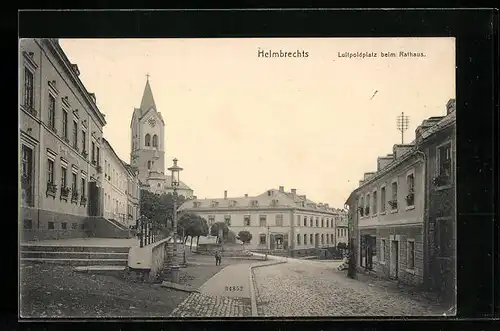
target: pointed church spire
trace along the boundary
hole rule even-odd
[[[156,107],[153,96],[149,81],[149,74],[147,74],[147,80],[146,84],[142,98],[140,109],[141,109],[142,113],[144,113],[152,107],[156,110]]]

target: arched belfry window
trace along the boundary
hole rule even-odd
[[[151,138],[150,134],[146,134],[145,139],[145,146],[151,146]]]
[[[152,143],[153,147],[158,147],[158,137],[155,133],[153,136]]]

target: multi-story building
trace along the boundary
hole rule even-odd
[[[447,115],[439,120],[435,125],[424,121],[416,133],[416,140],[421,146],[421,150],[426,154],[426,211],[425,222],[427,237],[425,255],[427,263],[425,265],[426,282],[430,288],[440,293],[443,298],[453,303],[456,295],[456,181],[456,123],[455,100],[451,99],[447,104]]]
[[[127,211],[128,227],[136,225],[136,221],[140,216],[140,183],[138,178],[136,169],[135,169],[128,164],[122,161],[124,165],[128,171],[127,180],[127,192],[126,190],[128,200],[127,201]]]
[[[149,80],[147,80],[141,103],[140,108],[135,108],[131,120],[131,144],[130,165],[138,170],[138,175],[143,187],[153,193],[173,193],[173,189],[171,185],[171,176],[165,173],[165,124],[161,113],[157,110]],[[193,196],[193,190],[183,182],[180,182],[176,192],[188,199]]]
[[[328,204],[316,203],[310,200],[304,195],[298,195],[295,189],[285,193],[284,187],[280,186],[278,190],[270,189],[257,196],[247,196],[228,199],[226,190],[223,198],[209,199],[200,199],[194,198],[185,202],[178,210],[185,212],[192,212],[207,219],[210,226],[216,222],[225,222],[231,230],[236,234],[243,230],[248,231],[252,234],[252,242],[244,247],[251,249],[259,249],[282,250],[296,252],[336,246],[335,237],[335,218],[340,216],[343,212],[337,209],[330,208]]]
[[[335,217],[336,235],[336,240],[337,244],[343,242],[341,243],[349,244],[349,240],[348,217],[346,212],[345,211],[341,211],[338,216]]]
[[[115,220],[128,227],[128,208],[129,200],[127,192],[130,172],[128,168],[118,156],[108,141],[103,138],[103,142],[104,176],[103,184],[104,192],[104,217],[108,219]]]
[[[79,78],[79,71],[77,65],[70,62],[61,48],[57,39],[24,39],[20,41],[19,52],[20,100],[21,211],[23,240],[85,236],[84,221],[86,217],[99,214],[100,207],[100,182],[99,175],[102,131],[106,122],[104,116],[97,107],[95,95],[87,91]]]
[[[440,283],[450,281],[454,272],[451,267],[454,263],[454,187],[451,183],[454,172],[454,130],[455,116],[451,108],[455,101],[451,100],[448,105],[447,115],[443,117],[432,117],[426,120],[417,128],[415,141],[407,145],[394,145],[392,154],[377,158],[377,172],[365,173],[357,189],[352,192],[346,203],[349,207],[349,222],[352,230],[357,265],[365,269],[372,270],[382,276],[399,280],[405,283],[415,285],[425,285],[440,273],[436,270],[449,269],[447,278]],[[445,228],[441,243],[436,244],[434,230],[436,223],[442,224]],[[446,256],[440,257],[436,246],[446,246]],[[433,188],[433,181],[437,183],[438,187]],[[435,276],[430,272],[430,268],[434,270]]]

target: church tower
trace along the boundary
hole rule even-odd
[[[131,128],[131,155],[130,164],[138,169],[139,173],[139,180],[143,183],[148,183],[148,178],[155,177],[163,177],[165,170],[165,141],[164,130],[165,124],[161,115],[157,110],[149,80],[149,75],[147,75],[147,79],[141,103],[139,108],[135,108],[132,116],[130,128]]]

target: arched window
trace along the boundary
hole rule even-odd
[[[146,134],[145,139],[145,146],[151,146],[151,138],[150,134]]]
[[[154,147],[158,147],[158,137],[155,133],[153,136],[152,142],[152,146]]]
[[[151,161],[147,161],[147,168],[150,169],[151,169]]]

